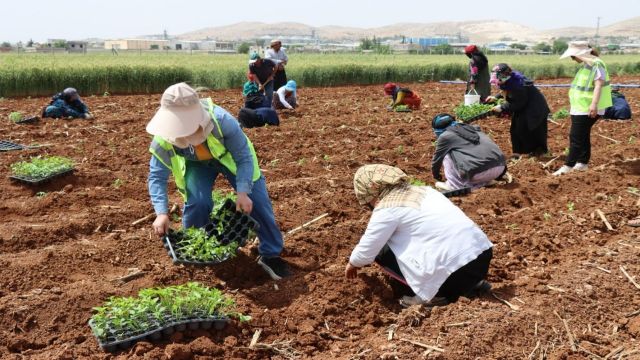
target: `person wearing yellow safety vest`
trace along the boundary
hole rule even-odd
[[[612,106],[612,101],[610,80],[606,65],[598,56],[597,50],[591,48],[587,42],[583,41],[572,42],[560,59],[570,57],[575,61],[583,64],[576,74],[569,90],[571,123],[569,152],[564,165],[552,175],[557,176],[574,171],[587,171],[591,152],[590,133],[593,126],[600,116],[604,115],[606,108]]]
[[[275,219],[265,180],[260,171],[256,154],[251,142],[241,129],[237,120],[224,109],[214,104],[210,98],[200,100],[195,90],[183,82],[168,87],[162,96],[160,108],[146,127],[147,132],[154,135],[150,148],[151,156],[148,183],[149,192],[157,217],[152,226],[158,235],[164,235],[169,229],[167,185],[169,174],[173,175],[177,187],[184,199],[183,224],[184,228],[203,227],[208,222],[213,206],[212,189],[219,174],[223,175],[237,192],[237,210],[250,214],[259,223],[258,236],[260,242],[258,263],[275,281],[290,274],[288,264],[280,257],[283,247],[283,238]]]

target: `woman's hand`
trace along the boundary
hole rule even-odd
[[[500,105],[493,107],[491,110],[496,113],[501,113],[502,111],[502,109]]]
[[[591,118],[595,118],[598,116],[597,109],[597,104],[593,104],[593,102],[589,107],[589,117]]]
[[[351,279],[352,279],[357,277],[357,273],[359,268],[351,265],[349,262],[346,266],[345,270],[345,274],[346,278]]]
[[[158,214],[152,226],[154,230],[157,235],[161,236],[167,233],[169,228],[170,222],[169,216],[166,214]]]
[[[253,203],[252,201],[246,193],[241,192],[237,194],[236,209],[236,210],[244,213],[249,214],[252,212]]]

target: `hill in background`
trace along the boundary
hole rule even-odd
[[[192,40],[198,40],[208,38],[220,40],[240,41],[272,36],[293,36],[308,37],[312,36],[327,41],[356,41],[365,37],[374,37],[385,38],[403,35],[409,37],[448,36],[454,36],[458,35],[469,38],[471,42],[482,43],[494,42],[506,38],[522,41],[543,41],[560,37],[591,37],[595,35],[596,29],[587,27],[573,27],[548,30],[538,30],[534,28],[511,22],[499,20],[423,23],[401,23],[375,28],[362,28],[338,26],[327,26],[315,27],[300,23],[291,22],[275,23],[271,24],[259,22],[243,22],[230,25],[200,29],[180,35],[179,39]],[[636,17],[600,28],[600,37],[640,37],[640,17]]]

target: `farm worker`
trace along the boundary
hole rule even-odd
[[[612,106],[612,96],[609,75],[605,63],[598,57],[599,53],[590,47],[586,41],[569,42],[569,46],[560,59],[570,57],[575,61],[584,64],[578,71],[571,85],[569,92],[571,123],[569,152],[564,165],[552,175],[557,176],[574,171],[587,171],[591,152],[590,134],[592,127],[600,116],[604,115],[607,108]]]
[[[285,52],[282,48],[282,44],[279,39],[275,39],[270,42],[270,48],[265,53],[265,59],[269,59],[273,61],[277,64],[277,70],[274,79],[274,89],[278,89],[283,86],[287,83],[287,78],[285,68],[288,63],[288,57]]]
[[[66,88],[60,93],[53,96],[50,104],[43,109],[42,116],[44,118],[74,118],[93,119],[93,116],[86,105],[81,99],[76,89],[74,88]]]
[[[373,212],[365,232],[352,252],[345,270],[346,278],[356,278],[358,269],[374,262],[378,263],[386,273],[403,285],[409,294],[401,299],[400,303],[405,306],[428,303],[434,305],[457,301],[459,296],[473,297],[491,289],[490,284],[485,280],[492,256],[492,244],[480,228],[441,193],[428,186],[411,186],[407,175],[398,168],[386,165],[364,165],[358,169],[354,177],[354,188],[358,202],[371,208]]]
[[[267,59],[262,59],[257,52],[253,52],[250,57],[249,67],[249,71],[253,76],[254,81],[258,82],[259,91],[264,92],[268,104],[272,103],[274,84],[273,80],[277,69],[277,65],[273,60]]]
[[[277,109],[284,109],[284,108],[292,110],[297,107],[297,83],[293,80],[289,80],[285,85],[279,88],[276,92],[276,96],[273,101],[273,106]]]
[[[446,114],[437,114],[432,121],[432,127],[437,139],[437,144],[432,160],[432,174],[436,181],[436,188],[443,190],[453,190],[468,187],[475,189],[487,185],[494,180],[499,178],[506,173],[506,166],[504,154],[494,142],[476,126],[470,124],[458,123],[452,115]],[[445,183],[440,174],[440,170],[444,163]]]
[[[491,91],[490,86],[490,78],[488,60],[486,56],[478,49],[476,45],[467,45],[464,50],[466,56],[470,59],[469,64],[469,77],[467,84],[466,93],[475,90],[480,97],[480,101],[482,102],[489,96]]]
[[[492,82],[499,87],[502,93],[494,98],[489,96],[488,100],[503,98],[507,101],[494,107],[493,111],[498,113],[507,112],[511,114],[511,122],[510,131],[513,157],[518,158],[522,154],[542,155],[548,152],[547,141],[547,120],[550,110],[543,94],[534,86],[533,82],[517,71],[513,71],[507,64],[502,63],[495,66],[492,70]]]
[[[208,222],[213,207],[212,198],[212,189],[219,174],[223,175],[236,190],[237,198],[237,210],[250,214],[259,224],[258,237],[260,241],[258,263],[275,281],[289,275],[288,265],[280,256],[283,246],[283,238],[275,219],[265,180],[260,171],[256,154],[251,142],[241,130],[238,122],[224,109],[214,104],[210,98],[200,100],[195,90],[183,82],[168,87],[162,96],[159,109],[145,129],[154,136],[150,148],[151,156],[148,180],[149,194],[157,216],[153,224],[154,231],[161,236],[169,230],[167,183],[170,173],[174,178],[176,186],[184,199],[183,228],[202,227]]]
[[[277,112],[271,107],[261,107],[256,109],[246,108],[246,107],[241,109],[238,116],[238,120],[242,127],[247,128],[259,127],[267,125],[278,126],[279,124],[279,118]]]
[[[391,97],[391,102],[387,109],[391,110],[395,109],[398,105],[406,105],[411,109],[416,110],[420,108],[421,100],[420,96],[415,92],[409,89],[390,82],[384,85],[384,94]]]
[[[270,105],[267,100],[263,93],[259,91],[258,86],[255,82],[248,81],[244,83],[243,89],[244,107],[246,108],[255,109],[263,107],[269,107]]]
[[[612,105],[605,110],[604,119],[621,120],[627,120],[631,119],[632,115],[630,107],[624,95],[619,92],[619,87],[615,86],[617,87],[612,87]]]

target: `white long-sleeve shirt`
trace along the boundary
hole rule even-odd
[[[265,58],[273,60],[277,64],[279,64],[283,62],[288,62],[288,57],[285,52],[282,48],[277,52],[273,49],[269,48],[265,53]]]
[[[286,100],[286,90],[285,86],[281,86],[276,92],[279,100],[282,105],[286,108],[289,109],[293,109],[292,105]],[[297,102],[296,96],[297,96],[296,92],[294,90],[291,95],[296,101]]]
[[[456,206],[444,196],[432,188],[426,187],[427,192],[419,210],[411,207],[398,207],[378,209],[374,211],[364,234],[352,252],[349,263],[356,267],[361,267],[372,263],[381,249],[387,244],[395,255],[402,274],[413,291],[423,300],[431,300],[436,294],[441,286],[451,274],[475,259],[483,252],[493,246],[482,230]]]

